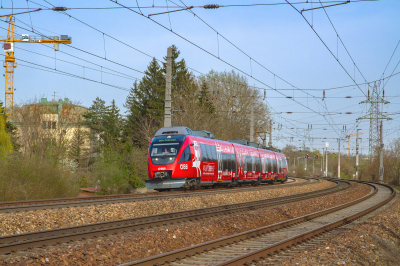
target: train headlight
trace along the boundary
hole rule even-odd
[[[170,156],[169,160],[173,160],[172,156],[171,158]]]
[[[155,158],[155,161],[158,161],[158,158]]]

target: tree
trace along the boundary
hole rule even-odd
[[[165,79],[160,66],[155,58],[153,58],[146,70],[144,76],[140,82],[135,82],[133,87],[131,89],[124,105],[127,110],[127,118],[125,130],[125,134],[137,145],[142,146],[148,139],[161,124],[164,113]]]
[[[85,119],[83,124],[89,126],[93,133],[98,135],[99,147],[100,149],[102,145],[109,146],[115,143],[121,137],[122,125],[122,117],[118,108],[115,103],[115,100],[112,100],[110,106],[106,106],[105,101],[97,97],[90,108],[88,112],[83,115]]]
[[[11,140],[14,151],[18,151],[20,147],[20,146],[17,141],[18,140],[17,133],[17,129],[9,120],[8,122],[8,117],[6,116],[5,109],[3,106],[3,102],[0,101],[0,116],[2,116],[5,124],[5,132],[8,133],[9,136]]]
[[[211,100],[209,93],[209,89],[206,83],[202,81],[201,86],[199,98],[199,105],[206,110],[209,114],[213,114],[215,112],[215,108]]]
[[[0,116],[0,159],[4,159],[7,154],[12,152],[13,150],[13,148],[10,136],[9,135],[6,131],[5,124],[5,120],[3,116]]]
[[[106,107],[106,110],[104,118],[104,122],[103,126],[105,131],[104,141],[105,139],[106,144],[111,145],[115,144],[116,142],[120,140],[121,136],[123,120],[119,109],[116,105],[114,100],[112,100],[111,105]]]
[[[84,157],[88,155],[89,149],[88,149],[86,144],[88,140],[88,135],[86,131],[82,129],[80,125],[78,125],[78,127],[74,130],[74,134],[71,140],[71,144],[68,152],[70,157],[74,160],[79,163],[84,159]]]

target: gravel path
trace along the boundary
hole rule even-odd
[[[21,213],[14,213],[0,214],[0,236],[52,229],[108,221],[165,213],[209,207],[227,204],[231,204],[284,196],[318,190],[334,186],[334,183],[326,181],[320,181],[322,182],[298,187],[281,188],[277,189],[234,193],[209,195],[205,196],[176,198],[165,200],[152,200],[140,202],[133,202],[80,207],[45,210],[39,210]]]
[[[400,200],[398,199],[393,205],[384,211],[368,219],[336,236],[326,242],[322,242],[320,246],[299,253],[286,260],[279,263],[275,263],[275,265],[372,265],[400,265]]]
[[[345,191],[315,199],[308,200],[270,208],[244,212],[240,214],[222,216],[206,220],[179,225],[155,228],[155,229],[137,232],[129,232],[123,235],[111,236],[105,239],[94,239],[73,244],[66,244],[54,247],[49,247],[45,250],[29,252],[29,255],[12,257],[3,260],[3,265],[41,265],[47,262],[52,265],[117,265],[126,262],[166,252],[245,231],[264,226],[325,209],[356,199],[370,192],[370,187],[360,184],[355,184],[355,186]]]

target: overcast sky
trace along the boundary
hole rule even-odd
[[[65,13],[46,10],[16,16],[16,38],[22,34],[54,36],[64,34],[72,37],[72,46],[60,45],[60,52],[55,52],[52,46],[32,43],[16,43],[15,55],[18,66],[15,70],[15,102],[22,102],[41,97],[53,99],[54,91],[57,99],[66,97],[80,102],[88,107],[97,96],[109,103],[113,98],[124,113],[125,100],[135,78],[141,78],[152,57],[162,60],[169,46],[175,44],[195,75],[213,70],[220,71],[240,71],[247,76],[249,84],[267,90],[267,100],[273,113],[292,112],[273,115],[275,123],[274,144],[281,148],[290,143],[298,146],[303,144],[304,136],[329,139],[306,139],[305,145],[313,149],[320,149],[329,141],[329,150],[337,150],[337,139],[356,132],[356,128],[361,128],[363,153],[367,152],[368,144],[369,121],[365,119],[356,124],[356,119],[366,115],[369,107],[359,102],[366,100],[368,85],[362,83],[375,81],[400,71],[400,66],[395,69],[400,60],[400,46],[393,55],[400,38],[400,1],[353,2],[327,8],[303,12],[305,19],[294,8],[287,4],[277,5],[226,7],[211,10],[195,7],[207,4],[232,5],[248,4],[285,3],[284,0],[251,1],[237,0],[211,2],[199,0],[146,1],[138,0],[140,11],[133,0],[117,0],[120,4],[133,9],[70,9]],[[57,5],[72,8],[122,7],[114,2],[105,0],[67,1],[52,0],[18,1],[3,0],[1,15],[22,12],[28,8],[50,8]],[[381,110],[389,114],[398,112],[400,105],[400,74],[385,80],[385,99],[391,102]],[[399,115],[390,115],[393,121],[384,121],[384,143],[399,137]],[[147,15],[177,9],[176,5],[196,6],[190,11],[151,16],[153,22]],[[299,10],[322,6],[316,1],[312,3],[293,5]],[[0,35],[6,37],[7,23],[2,22]],[[342,151],[347,152],[347,142],[342,140]],[[237,48],[228,43],[224,38],[234,44]],[[324,88],[326,98],[322,101]],[[352,149],[356,142],[353,136]],[[0,98],[4,103],[4,93]],[[329,89],[348,85],[343,88]],[[278,131],[278,124],[282,125]]]

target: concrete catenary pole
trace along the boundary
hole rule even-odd
[[[383,165],[383,146],[384,148],[383,139],[383,132],[382,119],[380,122],[380,160],[379,177],[379,182],[382,183],[383,183],[384,168]]]
[[[251,110],[250,125],[250,142],[254,142],[254,105],[255,104],[251,103]]]
[[[340,139],[338,139],[338,177],[340,180]]]
[[[324,166],[324,162],[325,152],[325,148],[323,148],[322,158],[321,167],[321,174],[323,172]],[[325,172],[324,171],[323,176],[325,176]]]
[[[270,124],[269,137],[269,141],[268,146],[271,147],[272,147],[272,120],[270,120]]]
[[[171,127],[171,112],[172,108],[171,99],[171,90],[172,70],[172,48],[168,46],[167,53],[167,58],[166,75],[166,79],[165,100],[164,121],[164,127]]]
[[[356,168],[355,179],[358,180],[358,173],[359,157],[359,136],[358,131],[361,129],[357,129],[356,144]]]
[[[328,176],[328,151],[327,153],[328,147],[326,147],[326,152],[325,150],[326,156],[325,170],[326,168],[325,172],[326,170],[326,176]]]

